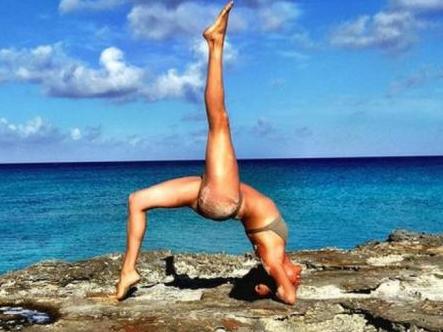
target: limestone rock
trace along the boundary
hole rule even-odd
[[[385,242],[369,242],[351,250],[329,249],[288,253],[292,260],[302,265],[302,283],[298,291],[298,302],[290,306],[268,299],[258,299],[252,292],[254,283],[267,277],[257,259],[250,254],[237,256],[222,254],[178,254],[166,251],[142,252],[139,257],[138,267],[142,280],[126,300],[118,303],[107,300],[104,295],[113,293],[121,264],[122,254],[114,253],[73,263],[53,260],[43,261],[27,268],[0,276],[0,330],[49,331],[365,331],[443,331],[443,235],[433,235],[403,231],[394,231]]]

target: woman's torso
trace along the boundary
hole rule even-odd
[[[243,203],[238,215],[238,219],[240,219],[246,229],[250,229],[262,227],[273,221],[280,213],[276,205],[271,199],[252,187],[242,182],[240,187],[243,197]]]

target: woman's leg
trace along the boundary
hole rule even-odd
[[[203,185],[208,186],[211,193],[211,199],[222,201],[225,197],[230,201],[238,201],[239,198],[240,186],[237,161],[232,143],[228,117],[225,106],[224,98],[223,75],[223,49],[226,30],[228,22],[229,13],[234,2],[230,1],[222,10],[213,25],[206,29],[203,35],[207,42],[209,50],[207,78],[205,93],[205,102],[209,128],[206,152],[206,160],[205,177]]]
[[[120,279],[117,285],[117,289],[115,294],[110,296],[119,299],[124,298],[131,285],[139,281],[140,277],[135,268],[136,262],[144,236],[146,227],[146,211],[155,208],[173,208],[186,206],[195,207],[201,182],[200,177],[194,176],[190,176],[171,180],[160,183],[145,189],[134,192],[129,196],[128,205],[127,244],[126,252],[124,256],[120,275]]]

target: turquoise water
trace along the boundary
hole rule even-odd
[[[268,195],[277,203],[290,229],[288,250],[331,246],[350,248],[362,242],[373,239],[383,239],[395,228],[439,233],[443,231],[443,157],[423,158],[385,158],[274,160],[253,160],[239,161],[242,180]],[[43,259],[77,260],[112,252],[125,251],[127,198],[131,192],[174,177],[201,174],[203,161],[181,162],[144,162],[0,165],[0,247],[2,251],[0,258],[0,273],[21,268]],[[202,218],[189,209],[158,209],[148,213],[149,223],[143,246],[143,250],[170,249],[174,251],[242,253],[252,249],[238,221],[214,222]]]

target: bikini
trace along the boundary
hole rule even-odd
[[[246,231],[247,234],[252,234],[256,233],[270,230],[272,231],[281,237],[285,242],[286,243],[287,242],[288,234],[288,229],[286,223],[280,214],[279,216],[275,218],[272,222],[263,227],[255,228],[247,230]]]
[[[211,219],[215,221],[224,221],[230,219],[234,219],[237,215],[239,212],[242,205],[243,199],[242,193],[240,191],[239,193],[239,200],[236,207],[235,208],[232,212],[226,213],[222,213],[227,209],[223,209],[223,205],[221,206],[216,207],[212,207],[213,211],[208,212],[210,213],[204,211],[201,207],[199,201],[197,202],[196,211],[198,213],[206,218]],[[203,179],[204,175],[200,175],[201,178],[203,182]]]
[[[215,213],[208,214],[203,211],[202,210],[199,204],[197,204],[196,209],[198,213],[206,218],[208,218],[217,221],[224,221],[230,219],[234,219],[237,215],[239,212],[242,205],[243,197],[240,191],[239,196],[239,202],[234,211],[226,215],[221,214],[215,215]]]
[[[246,234],[252,234],[270,230],[279,235],[286,243],[288,235],[288,229],[286,224],[283,218],[279,214],[272,222],[265,226],[257,228],[246,230]],[[236,218],[239,212],[242,205],[243,200],[243,196],[240,190],[239,195],[239,201],[234,211],[228,214],[224,214],[219,211],[219,213],[213,211],[212,213],[208,213],[202,210],[199,203],[197,203],[196,210],[198,213],[206,218],[211,219],[217,221],[224,221],[230,219]],[[199,176],[203,179],[203,175]]]

